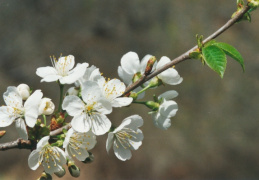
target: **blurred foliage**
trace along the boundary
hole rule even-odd
[[[139,114],[144,118],[145,122],[142,129],[145,137],[142,145],[139,150],[133,153],[133,158],[126,162],[119,162],[111,152],[108,156],[105,149],[106,136],[98,137],[98,144],[92,152],[95,156],[95,161],[88,165],[76,161],[81,170],[81,179],[90,179],[259,179],[259,123],[258,119],[259,85],[259,36],[258,32],[259,20],[259,12],[255,11],[252,15],[252,23],[239,23],[218,38],[219,41],[231,44],[237,48],[245,60],[246,72],[243,73],[238,63],[228,60],[228,66],[223,79],[196,60],[188,60],[175,67],[184,79],[183,83],[177,86],[166,86],[159,89],[158,94],[170,89],[178,90],[179,95],[176,99],[180,110],[172,121],[172,127],[165,131],[155,128],[149,115],[147,115],[148,109],[139,105],[133,105],[129,108],[116,109],[109,117],[116,126],[127,116],[134,114]],[[27,0],[0,0],[0,93],[5,92],[7,87],[12,85],[16,86],[20,83],[26,83],[35,89],[42,89],[44,95],[57,102],[56,94],[58,87],[55,83],[40,83],[40,79],[35,73],[37,67],[50,65],[49,55],[74,55],[77,62],[87,62],[100,68],[106,77],[118,78],[117,71],[122,55],[130,51],[136,51],[141,58],[146,54],[156,55],[157,59],[164,55],[173,59],[196,44],[195,34],[202,34],[206,37],[226,22],[236,9],[236,1],[178,0],[173,1],[167,0],[133,0],[129,1],[113,0],[77,0],[55,1],[47,0],[43,1]],[[41,174],[41,168],[34,172],[30,170],[27,164],[29,152],[25,150],[11,150],[7,152],[0,152],[0,180],[19,179],[34,179]],[[5,142],[16,139],[18,135],[14,127],[6,128],[7,133],[0,141]],[[154,91],[150,91],[146,97],[152,97]],[[64,179],[72,179],[67,174]],[[1,98],[1,104],[5,104]]]

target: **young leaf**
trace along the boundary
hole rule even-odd
[[[244,71],[245,71],[244,62],[242,55],[239,53],[237,49],[236,49],[232,46],[226,43],[218,42],[214,43],[213,45],[218,47],[224,51],[226,55],[230,56],[232,58],[238,62],[239,62],[239,63],[241,66],[243,70]]]
[[[225,53],[218,47],[213,45],[202,48],[202,52],[203,56],[206,63],[210,68],[216,72],[223,78],[224,73],[226,68],[226,64],[227,62]]]

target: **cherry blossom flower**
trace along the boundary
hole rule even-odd
[[[66,164],[66,157],[65,152],[61,149],[57,147],[53,147],[49,144],[48,139],[49,141],[49,136],[45,136],[37,143],[37,147],[35,151],[34,149],[29,156],[28,160],[28,164],[31,169],[34,170],[36,170],[41,164],[43,167],[45,172],[49,174],[52,174],[59,171],[63,170],[62,166]]]
[[[99,69],[92,65],[91,67],[87,67],[84,74],[80,79],[79,77],[79,80],[75,82],[75,84],[77,87],[82,86],[83,83],[87,81],[94,81],[96,82],[102,77],[100,72]]]
[[[136,150],[141,146],[143,138],[143,134],[139,127],[143,125],[143,119],[138,115],[133,115],[129,117],[125,119],[124,119],[119,127],[115,128],[113,132],[109,132],[108,137],[106,143],[106,149],[108,153],[110,149],[113,145],[113,149],[115,154],[117,158],[123,161],[128,160],[131,158],[132,154],[131,155],[131,150]]]
[[[39,114],[47,115],[51,115],[54,111],[55,110],[55,106],[53,102],[52,102],[50,98],[42,98],[40,102],[39,109]]]
[[[26,101],[23,106],[23,100],[16,87],[12,86],[9,86],[3,96],[5,102],[7,106],[1,106],[0,109],[0,127],[5,127],[11,125],[15,120],[15,125],[21,138],[26,139],[28,139],[27,131],[26,128],[26,124],[30,127],[34,127],[37,120],[37,118],[39,114],[38,109],[40,101],[43,95],[41,91],[40,90],[36,90]]]
[[[158,78],[162,80],[162,82],[170,85],[176,85],[181,83],[183,79],[173,67],[169,68],[161,73],[157,75]],[[169,57],[163,56],[159,61],[156,66],[156,69],[158,69],[164,66],[170,62],[172,61],[168,58]]]
[[[73,128],[70,128],[66,134],[66,136],[63,144],[63,148],[65,148],[65,153],[70,157],[75,157],[80,161],[84,161],[89,155],[88,151],[92,149],[95,145],[97,141],[96,140],[96,136],[90,131],[89,131],[85,133],[80,133],[73,130]]]
[[[106,116],[106,114],[110,114],[112,111],[112,107],[110,102],[105,99],[102,94],[101,89],[97,82],[91,81],[87,81],[82,85],[82,89],[81,93],[83,101],[77,96],[72,95],[66,96],[63,102],[62,107],[71,116],[73,116],[71,123],[73,129],[77,131],[82,133],[87,132],[91,129],[95,135],[101,135],[105,133],[109,130],[111,126],[111,122]]]
[[[98,80],[98,83],[102,90],[102,92],[105,98],[110,102],[113,107],[117,107],[128,106],[133,100],[133,98],[129,97],[120,97],[124,92],[126,88],[125,84],[119,80],[118,79],[114,79],[106,81],[103,77]]]
[[[172,99],[178,95],[179,94],[175,91],[171,90],[164,93],[159,96],[158,99],[161,103],[158,110],[156,111],[152,111],[151,113],[153,121],[156,127],[157,127],[164,130],[168,129],[171,125],[171,121],[170,118],[176,115],[176,113],[178,110],[178,106],[176,102],[169,99]]]
[[[88,67],[88,63],[79,64],[73,69],[75,63],[74,58],[74,56],[70,55],[68,56],[60,57],[58,60],[58,62],[55,58],[51,58],[52,63],[53,67],[48,66],[46,67],[41,67],[37,69],[36,74],[42,78],[41,82],[51,82],[59,80],[60,83],[63,84],[71,84],[75,82],[84,75],[85,72],[87,67]]]

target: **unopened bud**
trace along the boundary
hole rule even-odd
[[[68,165],[67,163],[68,167],[68,169],[71,175],[71,176],[75,177],[79,177],[80,175],[80,169],[75,165],[73,161],[68,161]]]
[[[52,176],[49,174],[45,172],[43,172],[39,178],[36,180],[52,180]]]
[[[4,130],[2,131],[0,131],[0,138],[2,138],[6,133],[6,131]]]
[[[152,56],[148,61],[145,71],[145,75],[149,75],[152,70],[153,66],[156,61],[156,60],[155,56]]]
[[[160,105],[159,103],[152,101],[147,101],[145,104],[146,106],[154,111],[158,110]]]
[[[60,178],[64,176],[66,173],[65,169],[62,167],[62,168],[60,171],[53,173]]]
[[[27,100],[30,95],[30,89],[28,85],[26,84],[21,84],[17,86],[17,89],[19,93],[23,100]]]
[[[91,152],[87,152],[89,153],[89,157],[88,157],[83,161],[82,162],[87,164],[88,163],[92,163],[94,160],[94,156]]]
[[[52,103],[51,99],[47,98],[42,98],[40,102],[39,109],[39,113],[45,115],[50,115],[54,112],[55,106],[53,102]]]
[[[131,92],[129,97],[132,97],[134,99],[132,100],[136,100],[138,96],[139,95],[135,92]]]
[[[68,96],[69,95],[73,95],[77,96],[79,92],[79,90],[75,87],[70,87],[67,91]]]

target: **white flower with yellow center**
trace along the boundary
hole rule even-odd
[[[61,149],[57,147],[53,147],[49,144],[48,139],[49,141],[49,136],[45,136],[38,142],[36,150],[33,150],[29,156],[28,160],[28,164],[31,169],[34,170],[36,170],[41,164],[43,167],[45,172],[49,174],[53,174],[54,172],[58,172],[63,169],[62,166],[66,164],[66,157],[65,152]]]
[[[128,106],[133,100],[133,98],[129,97],[120,97],[124,92],[126,88],[125,84],[119,80],[118,79],[114,79],[106,81],[105,80],[103,77],[98,80],[98,83],[102,90],[102,92],[105,98],[110,102],[113,107],[117,107]]]
[[[152,111],[151,113],[153,121],[156,127],[157,127],[164,130],[168,129],[171,125],[171,121],[170,118],[176,115],[176,114],[178,110],[178,106],[176,102],[171,100],[172,99],[178,96],[178,94],[176,91],[172,90],[164,93],[159,96],[158,99],[160,101],[160,105],[158,110],[156,111]]]
[[[36,74],[42,78],[41,82],[45,81],[46,82],[51,82],[59,80],[61,84],[71,84],[73,83],[83,76],[85,72],[87,67],[88,67],[88,63],[79,64],[73,69],[75,63],[74,58],[74,56],[71,55],[67,56],[61,57],[57,60],[53,57],[51,59],[53,67],[48,66],[46,67],[41,67],[37,69]]]
[[[117,158],[123,161],[130,159],[132,155],[130,150],[136,150],[141,146],[143,138],[143,134],[139,127],[143,125],[143,119],[138,115],[133,115],[123,120],[120,126],[116,128],[113,132],[109,132],[108,137],[106,143],[106,148],[107,152],[109,151],[113,144],[113,149],[115,154]]]
[[[69,115],[73,117],[71,124],[73,129],[77,131],[82,133],[87,132],[91,129],[95,135],[100,135],[105,134],[109,130],[111,126],[111,122],[106,116],[106,114],[110,114],[112,111],[112,107],[110,102],[103,97],[101,90],[97,82],[91,81],[86,81],[82,86],[82,92],[81,90],[82,100],[78,96],[72,95],[66,96],[63,102],[62,106],[63,110],[66,110]]]
[[[1,106],[0,109],[0,127],[5,127],[11,125],[15,120],[15,125],[20,137],[26,140],[28,139],[27,131],[26,128],[27,124],[30,128],[34,127],[37,120],[38,115],[39,115],[38,111],[38,107],[41,99],[43,95],[41,91],[40,90],[36,90],[26,101],[23,106],[23,100],[16,87],[11,86],[9,87],[8,87],[6,92],[3,94],[4,100],[7,106]]]
[[[68,132],[67,131],[65,139],[63,143],[63,148],[65,148],[65,153],[70,157],[75,157],[80,161],[84,161],[89,155],[88,151],[92,149],[96,144],[96,136],[90,131],[89,131],[85,133],[80,133],[73,130],[73,128],[69,129]]]

